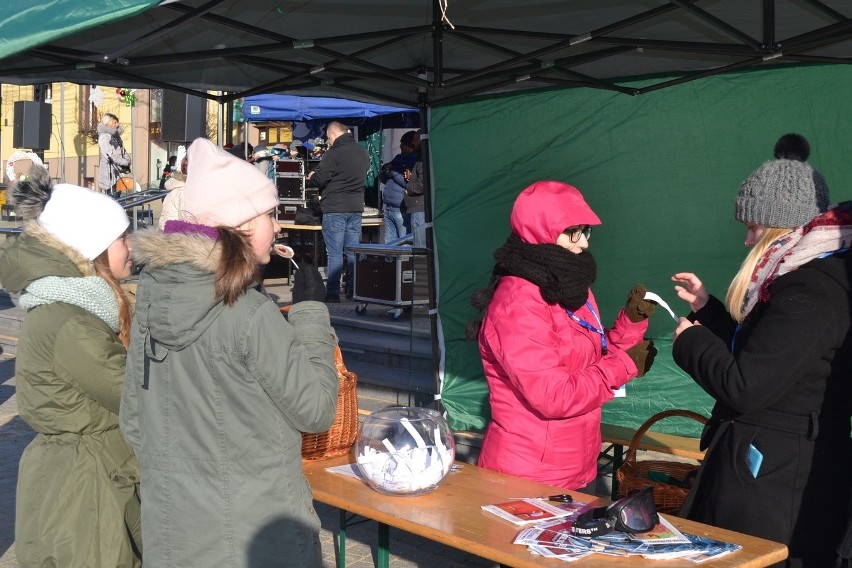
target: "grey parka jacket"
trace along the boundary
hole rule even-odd
[[[132,159],[124,147],[121,137],[123,127],[113,128],[100,123],[97,128],[100,157],[98,177],[98,187],[103,192],[110,190],[116,183],[119,176],[115,168],[129,169]]]
[[[16,554],[21,567],[57,566],[94,568],[141,567],[139,555],[141,533],[138,491],[139,466],[131,449],[122,436],[118,424],[126,351],[113,330],[100,318],[78,306],[59,302],[35,307],[28,312],[22,325],[15,363],[17,403],[20,415],[38,434],[24,451],[19,466],[16,507]],[[25,232],[15,239],[8,239],[0,252],[0,281],[7,292],[19,293],[33,281],[46,276],[77,277],[94,275],[93,264],[32,222],[28,220]]]
[[[301,464],[301,432],[322,432],[331,427],[335,415],[338,381],[333,355],[337,341],[324,303],[303,302],[293,306],[287,322],[274,303],[251,287],[230,308],[214,298],[214,274],[221,248],[206,236],[165,233],[152,228],[134,234],[134,259],[145,267],[140,276],[122,404],[121,427],[140,459],[142,470],[142,511],[146,566],[167,567],[320,566],[319,523]]]

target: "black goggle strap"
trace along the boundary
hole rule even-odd
[[[614,530],[618,519],[610,513],[609,507],[597,507],[581,513],[574,521],[571,530],[573,535],[585,537],[594,537],[604,535]]]
[[[592,537],[604,535],[614,530],[631,533],[644,532],[651,530],[659,521],[653,496],[653,488],[649,486],[605,507],[598,507],[582,512],[576,519],[572,525],[572,534],[584,537]],[[639,526],[629,526],[634,523]]]

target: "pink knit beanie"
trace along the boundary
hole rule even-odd
[[[271,180],[250,163],[236,157],[215,145],[209,139],[197,138],[187,150],[188,172],[183,192],[183,209],[181,217],[186,221],[213,227],[236,227],[277,207],[279,203],[276,189]]]

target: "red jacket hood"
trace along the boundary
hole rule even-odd
[[[510,222],[512,231],[528,244],[555,243],[559,235],[568,227],[580,225],[600,225],[601,221],[584,199],[579,190],[572,186],[558,181],[539,181],[524,189],[515,201],[511,215]]]

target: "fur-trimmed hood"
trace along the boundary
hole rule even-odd
[[[132,248],[132,256],[135,263],[139,265],[144,265],[151,269],[164,267],[175,264],[190,264],[203,271],[215,273],[221,254],[221,249],[216,242],[205,236],[198,234],[191,234],[165,233],[153,227],[134,232],[130,237]]]
[[[108,134],[111,136],[121,136],[123,130],[121,125],[115,128],[113,128],[107,125],[102,124],[98,124],[97,129],[98,134]]]
[[[132,256],[136,264],[143,266],[137,289],[136,302],[136,319],[141,327],[146,328],[152,340],[170,350],[179,350],[194,342],[215,320],[225,307],[223,301],[215,298],[215,273],[221,254],[221,247],[214,241],[202,235],[182,234],[166,234],[155,228],[149,228],[131,234]]]
[[[0,282],[5,290],[14,293],[19,293],[35,280],[48,276],[75,277],[96,275],[93,263],[82,256],[80,252],[64,243],[43,228],[34,219],[24,222],[24,232],[16,238],[8,238],[0,251]]]

